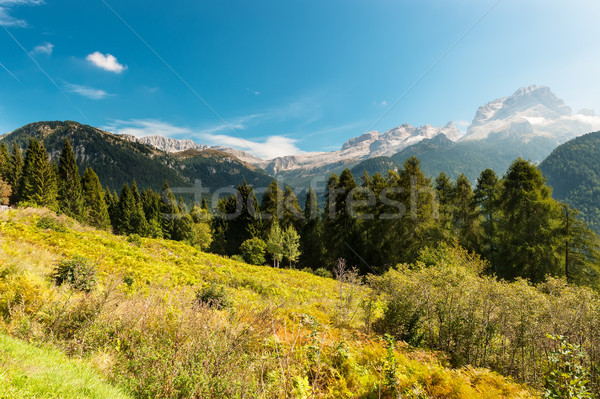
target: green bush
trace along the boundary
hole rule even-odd
[[[259,238],[255,237],[245,241],[241,244],[240,249],[243,258],[246,263],[257,265],[262,265],[265,263],[265,259],[266,243]]]
[[[223,309],[231,306],[231,302],[223,286],[215,284],[211,284],[204,287],[196,293],[196,299],[198,303],[202,305],[206,305],[212,308],[219,309]]]
[[[55,219],[54,217],[50,216],[41,216],[37,223],[37,227],[41,229],[47,230],[51,230],[59,232],[63,232],[67,231],[67,230],[66,226]]]
[[[569,343],[565,336],[554,336],[547,336],[558,344],[558,348],[548,354],[549,369],[546,375],[546,388],[544,396],[550,399],[559,399],[568,398],[581,399],[593,397],[587,386],[589,382],[589,373],[585,364],[587,360],[587,355],[582,346]]]
[[[333,276],[332,272],[324,268],[317,268],[314,272],[315,275],[326,278],[333,278]]]
[[[53,281],[59,286],[66,284],[70,285],[74,290],[86,292],[90,292],[96,285],[96,268],[89,264],[88,259],[81,257],[75,257],[70,259],[64,260],[58,263],[52,275]]]

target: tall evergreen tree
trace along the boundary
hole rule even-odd
[[[232,255],[238,253],[241,243],[254,237],[259,237],[262,232],[262,223],[259,204],[254,192],[253,188],[245,182],[238,186],[236,194],[229,199],[227,203],[227,213],[230,220],[227,221],[227,254]]]
[[[47,153],[42,142],[32,139],[27,149],[25,159],[20,197],[21,201],[26,201],[34,204],[38,206],[43,206],[51,209],[56,210],[58,206],[57,199],[57,189],[55,169],[50,161]]]
[[[175,198],[167,182],[165,180],[161,196],[161,221],[162,233],[164,238],[171,238],[174,234],[176,221],[180,216],[180,211]]]
[[[297,196],[294,193],[291,187],[286,186],[285,191],[283,195],[283,216],[281,220],[282,227],[294,226],[295,229],[300,229],[302,225],[302,221],[304,216],[303,211],[298,202]]]
[[[529,162],[519,158],[512,163],[503,179],[503,189],[501,194],[499,207],[502,213],[502,218],[498,225],[498,232],[500,240],[497,269],[499,277],[509,279],[517,277],[525,277],[536,283],[542,281],[546,275],[564,275],[563,239],[564,233],[562,219],[562,210],[559,204],[551,198],[551,189],[546,185],[541,173],[537,167]]]
[[[497,265],[497,225],[499,217],[499,201],[501,190],[501,183],[494,171],[490,169],[485,169],[479,176],[474,193],[476,202],[483,217],[482,225],[483,231],[483,235],[480,250],[482,255],[491,262],[492,266]]]
[[[462,246],[471,251],[478,251],[480,246],[481,237],[482,236],[480,214],[478,210],[471,184],[465,175],[461,174],[457,179],[455,188],[454,199],[454,209],[453,222],[458,240]]]
[[[8,176],[10,168],[10,155],[7,147],[5,142],[3,140],[0,146],[0,178],[4,179],[6,181],[8,180]]]
[[[141,198],[135,179],[132,183],[131,191],[133,198],[134,207],[131,216],[131,225],[132,231],[130,232],[143,236],[147,236],[148,230],[147,220],[146,219]]]
[[[80,177],[73,150],[68,139],[65,139],[59,160],[58,171],[58,198],[60,211],[71,217],[81,221],[83,220],[84,203]]]
[[[266,189],[261,202],[261,210],[263,217],[263,221],[265,225],[265,231],[269,231],[273,223],[280,221],[283,216],[283,193],[279,186],[277,180],[273,180]]]
[[[454,211],[453,207],[454,203],[454,198],[456,191],[455,186],[451,179],[443,172],[441,172],[435,181],[435,187],[438,195],[439,213],[439,229],[438,239],[444,241],[448,241],[452,240],[454,236],[453,225]]]
[[[134,197],[130,187],[126,182],[122,188],[121,192],[119,196],[116,224],[114,226],[115,234],[130,234],[134,233],[132,222],[133,215],[136,206]]]
[[[90,225],[106,231],[110,226],[110,219],[107,205],[104,198],[104,193],[97,175],[91,168],[87,168],[84,173],[82,180],[82,184],[84,205],[84,220]]]
[[[15,141],[13,144],[10,160],[7,171],[7,181],[12,189],[12,193],[10,199],[11,205],[19,202],[20,198],[22,178],[23,174],[24,162],[21,149],[20,149]]]
[[[406,211],[403,217],[393,220],[392,227],[398,230],[398,235],[394,244],[396,248],[396,254],[391,263],[412,262],[417,258],[419,251],[423,248],[434,244],[438,223],[439,210],[437,200],[437,194],[431,183],[430,179],[425,176],[420,167],[420,161],[414,156],[406,160],[401,171],[397,176],[391,175],[390,187],[400,190],[398,198],[404,206]],[[403,245],[397,245],[399,241]]]
[[[163,234],[161,224],[161,196],[150,189],[146,189],[141,194],[141,202],[148,226],[148,236],[155,238],[162,238]]]
[[[318,212],[317,196],[311,186],[307,193],[306,198],[303,223],[300,238],[300,244],[301,254],[298,262],[304,267],[309,267],[315,269],[323,266],[323,249],[321,223]]]
[[[579,218],[579,211],[576,209],[571,209],[567,204],[562,204],[563,209],[564,237],[564,273],[568,282],[580,285],[589,285],[595,288],[600,288],[600,238],[590,229],[589,225]]]
[[[104,199],[106,203],[110,220],[110,223],[114,232],[116,233],[116,229],[118,224],[118,214],[119,216],[118,204],[119,200],[117,195],[115,192],[111,192],[109,189],[105,189],[104,194]]]

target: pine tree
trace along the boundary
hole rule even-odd
[[[6,181],[8,180],[8,176],[10,168],[10,155],[7,147],[5,142],[3,140],[0,146],[0,178],[4,179]]]
[[[114,232],[116,233],[116,229],[118,224],[119,214],[118,204],[119,200],[117,195],[115,192],[111,192],[109,189],[105,189],[104,194],[104,199],[106,203],[110,220],[110,223]]]
[[[470,182],[464,174],[460,174],[456,182],[455,191],[453,196],[454,202],[454,207],[453,222],[455,231],[460,245],[471,251],[478,251],[480,244],[482,232],[481,231],[480,216]]]
[[[171,238],[175,233],[175,227],[176,221],[180,216],[180,212],[175,198],[168,184],[165,180],[161,197],[161,206],[160,210],[161,214],[161,221],[162,233],[164,238]]]
[[[56,210],[58,206],[57,199],[57,186],[55,170],[50,160],[42,142],[32,139],[27,149],[24,164],[20,199],[36,205],[45,207]]]
[[[567,204],[562,204],[563,209],[564,237],[564,275],[569,283],[575,283],[579,285],[589,285],[600,289],[600,238],[590,229],[589,225],[579,218],[579,210],[570,208]]]
[[[278,184],[277,180],[273,180],[266,189],[262,199],[261,208],[262,215],[265,226],[265,231],[269,231],[271,227],[275,222],[279,222],[283,216],[283,193]]]
[[[397,229],[397,238],[394,238],[395,233],[391,233],[391,238],[398,241],[391,241],[395,249],[395,255],[388,264],[404,262],[414,262],[422,248],[433,245],[438,227],[438,220],[437,194],[431,183],[430,179],[425,176],[420,167],[420,161],[414,156],[406,160],[401,171],[398,175],[390,174],[390,187],[399,191],[398,199],[404,205],[405,213],[401,218],[393,219],[391,225],[392,229]],[[390,232],[389,225],[386,232]],[[397,245],[399,241],[403,245]]]
[[[497,263],[497,225],[499,217],[499,199],[501,191],[501,184],[495,172],[490,169],[485,169],[479,176],[474,193],[476,202],[483,217],[482,225],[483,231],[483,235],[480,250],[483,256],[492,263],[494,267]]]
[[[136,182],[134,180],[131,187],[131,191],[133,198],[134,207],[131,216],[131,226],[132,230],[131,233],[137,234],[141,236],[147,236],[148,230],[147,220],[146,219],[141,198]]]
[[[335,175],[330,178],[329,185],[335,184],[335,187],[329,187],[327,199],[328,208],[325,213],[325,220],[326,232],[325,236],[328,260],[331,266],[339,258],[347,259],[351,264],[359,264],[361,260],[358,254],[362,249],[361,231],[359,227],[357,216],[354,212],[353,203],[357,199],[355,195],[355,190],[358,186],[353,175],[349,169],[345,169],[340,175],[339,180]]]
[[[87,168],[84,173],[82,180],[82,184],[84,205],[84,220],[90,225],[106,231],[110,226],[110,219],[107,205],[104,198],[104,193],[97,175],[91,168]]]
[[[134,228],[133,223],[134,215],[136,211],[136,205],[133,193],[129,185],[125,183],[122,188],[121,192],[119,196],[117,218],[117,222],[114,227],[116,233],[125,235],[137,233]]]
[[[291,187],[286,186],[285,191],[283,195],[283,215],[281,221],[281,225],[285,227],[292,226],[296,229],[300,229],[302,225],[303,215],[303,211],[298,202],[298,200]]]
[[[323,258],[323,248],[321,227],[321,221],[318,214],[317,196],[311,186],[306,196],[304,216],[300,239],[301,254],[299,260],[300,264],[304,267],[308,267],[316,269],[322,266]]]
[[[454,211],[453,206],[454,202],[454,196],[456,192],[455,185],[447,175],[443,172],[441,172],[435,181],[435,187],[438,195],[439,213],[439,223],[440,231],[439,229],[438,239],[442,241],[451,241],[454,237],[453,225]]]
[[[13,144],[12,151],[7,171],[7,183],[11,186],[12,190],[12,194],[10,198],[11,204],[17,204],[20,200],[21,186],[23,174],[24,162],[21,149],[18,146],[15,141]]]
[[[73,151],[69,140],[65,139],[61,154],[59,159],[58,176],[58,195],[59,207],[62,212],[71,217],[81,221],[83,220],[83,213],[84,204],[81,184],[81,180]]]
[[[227,216],[229,220],[227,222],[227,254],[232,255],[237,253],[242,242],[254,237],[259,237],[262,232],[262,224],[259,204],[254,192],[253,188],[244,181],[237,189],[235,196],[231,196],[227,203]]]
[[[161,196],[150,189],[146,189],[140,194],[143,211],[147,222],[147,236],[155,238],[162,238],[163,234],[161,224]]]
[[[563,241],[564,231],[561,208],[557,202],[551,198],[551,189],[547,186],[541,173],[537,167],[520,158],[513,162],[503,179],[503,188],[500,198],[499,206],[502,216],[498,226],[498,234],[500,238],[498,260],[498,274],[500,278],[510,279],[521,277],[529,278],[534,283],[542,281],[546,275],[560,275],[564,273]]]

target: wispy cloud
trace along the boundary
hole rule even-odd
[[[43,54],[46,55],[51,55],[53,51],[54,46],[52,43],[46,42],[37,46],[32,50],[30,52],[31,55]]]
[[[252,94],[256,96],[260,95],[261,93],[260,91],[248,88],[246,88],[247,91]]]
[[[191,139],[198,143],[214,146],[231,147],[248,152],[257,157],[264,159],[270,159],[281,156],[296,154],[301,152],[295,144],[298,140],[279,135],[274,135],[259,139],[251,139],[225,134],[217,133],[227,131],[228,127],[223,125],[194,129],[186,126],[177,126],[158,119],[132,119],[130,120],[114,120],[109,124],[100,128],[119,134],[127,134],[139,137],[158,135],[166,137]],[[235,122],[230,122],[230,126],[238,130],[244,130],[243,121],[251,119],[256,115],[252,115],[241,118],[237,118]]]
[[[114,94],[110,94],[103,90],[94,88],[87,86],[79,85],[68,83],[64,83],[64,89],[69,92],[81,95],[90,99],[96,100],[100,100],[110,96],[114,96]]]
[[[158,135],[166,137],[179,137],[192,135],[194,131],[187,127],[176,126],[160,120],[154,119],[133,119],[129,120],[113,120],[107,125],[100,128],[118,134],[128,134],[137,137],[144,137],[154,135]]]
[[[90,54],[86,57],[87,60],[97,67],[107,71],[113,72],[118,74],[123,72],[128,66],[119,63],[116,57],[108,53],[107,54],[103,54],[97,51]]]
[[[27,27],[28,25],[26,21],[12,16],[10,12],[12,7],[26,5],[39,5],[44,3],[43,0],[0,0],[0,26],[9,27]]]

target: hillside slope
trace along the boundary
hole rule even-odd
[[[553,196],[557,199],[565,202],[581,211],[583,217],[597,233],[600,233],[600,132],[594,132],[574,139],[558,147],[540,164],[540,168],[547,179],[549,184],[553,189]]]
[[[352,285],[294,270],[249,265],[201,252],[190,246],[173,241],[122,237],[80,226],[71,220],[42,210],[25,209],[0,213],[0,284],[11,284],[11,291],[0,290],[0,310],[5,316],[0,328],[33,339],[49,340],[73,355],[105,359],[105,373],[112,381],[142,397],[303,397],[346,398],[396,397],[391,392],[443,398],[535,398],[535,393],[490,371],[470,368],[452,369],[444,366],[446,360],[426,351],[411,349],[401,342],[391,346],[365,329],[366,309],[362,304],[370,296],[368,287]],[[52,285],[49,277],[57,262],[84,257],[97,271],[97,286],[89,293]],[[373,304],[375,313],[381,305]]]
[[[251,184],[266,187],[271,179],[264,171],[240,161],[232,155],[218,151],[197,151],[177,156],[173,156],[148,145],[89,126],[70,121],[34,122],[14,131],[2,138],[10,147],[14,141],[22,148],[26,147],[31,138],[41,139],[54,160],[58,158],[65,139],[68,138],[72,144],[81,173],[88,167],[92,167],[103,183],[112,190],[120,190],[123,184],[135,180],[140,188],[162,189],[164,181],[168,181],[171,187],[191,187],[196,180],[200,180],[204,186],[215,190],[219,188],[240,184],[244,179]]]

